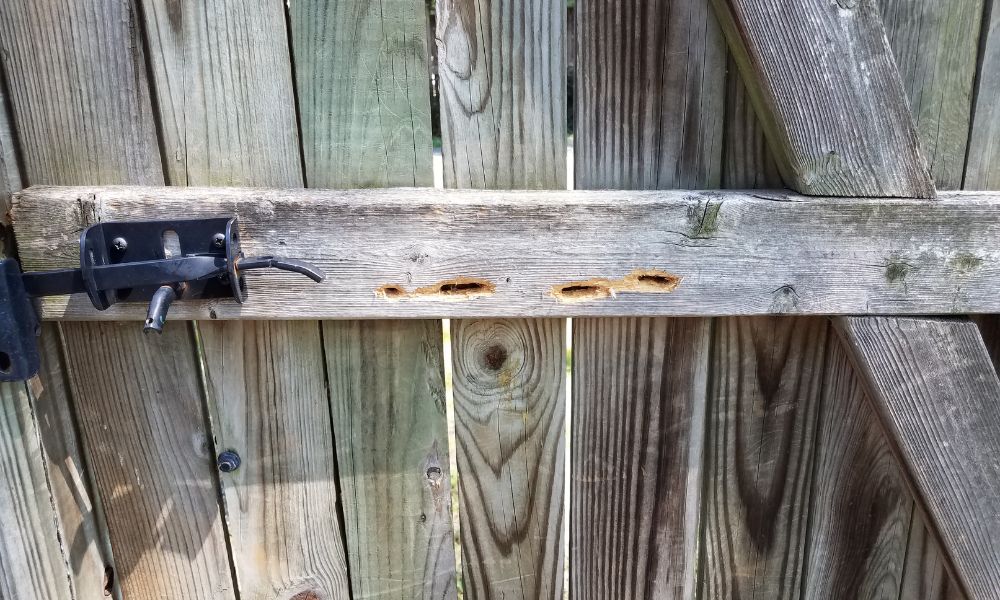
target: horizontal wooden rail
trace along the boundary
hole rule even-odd
[[[243,246],[248,255],[269,253],[312,260],[328,272],[328,280],[317,286],[304,278],[273,273],[248,275],[251,299],[242,307],[231,301],[178,302],[171,310],[172,319],[259,319],[447,317],[808,314],[932,314],[1000,312],[1000,193],[945,193],[937,200],[812,198],[784,191],[518,192],[405,189],[341,191],[139,187],[33,187],[16,196],[13,212],[16,239],[25,270],[64,268],[78,263],[78,236],[83,227],[98,221],[237,215],[240,220]],[[41,302],[44,319],[143,319],[146,306],[122,304],[97,313],[85,297],[53,297]]]

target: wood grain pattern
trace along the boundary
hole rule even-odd
[[[315,262],[332,276],[320,286],[300,276],[272,274],[250,277],[250,300],[242,306],[229,301],[185,302],[172,307],[172,318],[277,319],[641,315],[940,313],[999,311],[1000,248],[987,242],[1000,236],[1000,196],[962,192],[944,194],[941,201],[807,198],[783,192],[528,192],[420,190],[300,191],[187,188],[37,188],[20,193],[13,213],[22,257],[28,269],[68,267],[76,263],[78,231],[90,219],[112,220],[234,214],[241,219],[243,247],[249,255],[280,251]],[[644,269],[661,270],[682,278],[669,294],[654,276],[649,287],[585,301],[558,301],[551,289],[599,278],[618,279]],[[145,316],[145,306],[122,304],[100,313],[80,297],[54,297],[43,302],[43,316],[58,319],[133,319]],[[479,278],[496,287],[472,298],[433,291],[459,276]],[[389,283],[408,293],[425,286],[433,288],[411,298],[381,297],[375,292]]]
[[[720,180],[726,54],[722,36],[707,4],[698,0],[640,2],[636,0],[580,0],[577,4],[577,63],[575,167],[577,189],[617,189],[716,188]]]
[[[56,183],[64,185],[133,183],[150,185],[164,182],[154,125],[150,115],[150,96],[143,68],[143,52],[138,40],[138,22],[128,3],[90,0],[59,5],[18,0],[0,5],[0,38],[16,129],[19,139],[25,184]]]
[[[0,514],[5,522],[0,534],[0,597],[12,600],[43,598],[66,600],[73,598],[56,522],[52,499],[46,477],[44,459],[26,384],[0,383],[0,476],[6,483],[0,490]]]
[[[6,483],[0,490],[0,518],[5,524],[0,533],[0,597],[16,600],[44,597],[60,600],[72,598],[63,549],[55,523],[56,516],[45,472],[47,466],[40,442],[37,423],[32,408],[27,385],[22,382],[0,383],[0,476]],[[16,164],[12,131],[8,118],[6,98],[0,85],[0,259],[6,255],[8,242],[13,250],[12,237],[8,235],[6,214],[8,210],[11,192],[21,188],[20,174]]]
[[[800,192],[812,195],[915,197],[933,197],[936,191],[919,148],[918,137],[874,0],[833,3],[779,3],[756,0],[713,0],[720,23],[751,95],[785,182]]]
[[[979,34],[983,12],[983,0],[962,0],[943,3],[932,0],[879,0],[878,5],[898,69],[907,95],[923,153],[938,189],[961,189],[968,141]]]
[[[241,599],[349,598],[349,586],[342,531],[338,518],[337,472],[320,328],[317,322],[204,322],[200,324],[208,381],[214,402],[217,445],[220,450],[235,449],[243,459],[239,470],[221,475]]]
[[[255,322],[223,324],[199,323],[217,448],[236,450],[245,460],[239,471],[220,475],[233,564],[241,599],[284,599],[312,593],[329,599],[349,597],[349,587],[342,529],[338,520],[336,473],[319,323],[296,322]],[[264,185],[302,187],[303,177],[284,9],[280,3],[260,1],[201,5],[150,0],[143,3],[155,93],[167,156],[168,182],[178,185]]]
[[[902,589],[899,597],[903,600],[917,599],[940,600],[966,600],[967,596],[958,586],[945,568],[947,557],[941,550],[939,542],[934,539],[928,529],[930,524],[919,507],[914,507],[911,521]]]
[[[20,465],[28,479],[8,487],[13,495],[19,490],[24,494],[17,502],[11,495],[2,504],[13,509],[13,515],[0,511],[1,518],[8,523],[21,523],[32,516],[23,511],[35,511],[42,520],[36,531],[19,531],[13,525],[0,553],[0,590],[10,599],[43,597],[102,598],[106,588],[116,591],[113,581],[106,583],[105,565],[111,568],[110,553],[106,546],[106,529],[100,526],[96,498],[92,495],[73,424],[71,403],[65,389],[58,338],[58,325],[47,323],[39,340],[42,374],[27,387],[21,383],[0,383],[0,396],[9,411],[3,423],[15,428],[0,432],[9,442],[2,447],[12,454],[0,456],[0,461],[9,466]],[[0,84],[0,258],[15,248],[8,218],[11,193],[22,188],[9,105],[3,88]],[[30,540],[31,547],[17,543],[11,538],[21,535],[21,541]],[[23,503],[36,493],[37,505]],[[53,565],[48,559],[59,556],[59,565]],[[64,590],[61,584],[64,576],[68,583]],[[9,479],[15,481],[17,473],[10,473]],[[40,581],[49,590],[35,586]]]
[[[573,413],[570,556],[571,589],[577,598],[694,598],[701,490],[701,473],[711,321],[707,319],[629,319],[575,319],[573,333]]]
[[[722,164],[722,187],[730,189],[753,189],[780,188],[784,187],[773,153],[767,143],[761,123],[754,110],[748,91],[734,60],[730,55],[727,65],[724,142]]]
[[[964,189],[991,189],[1000,188],[1000,127],[1000,104],[996,101],[1000,92],[1000,10],[993,1],[987,4],[988,11],[983,18],[985,25],[983,32],[985,39],[981,41],[981,49],[976,90],[975,90],[972,126],[969,131],[968,159],[965,172]]]
[[[563,597],[564,563],[563,531],[565,451],[565,321],[556,320],[453,321],[451,332],[459,483],[464,592],[468,598],[554,598]],[[472,0],[443,0],[437,3],[437,35],[445,187],[564,189],[566,181],[565,3],[560,0],[500,1],[484,5]]]
[[[919,572],[904,571],[913,506],[913,501],[883,428],[840,340],[833,334],[828,339],[818,423],[811,498],[805,585],[802,597],[811,599],[872,598],[901,598],[913,600],[934,596],[901,595],[902,587],[922,578]]]
[[[394,185],[433,185],[428,66],[427,19],[423,0],[348,0],[344,1],[306,0],[290,3],[290,26],[307,185],[311,187],[382,187]]]
[[[231,599],[235,597],[225,543],[222,535],[216,486],[209,472],[215,465],[205,424],[194,346],[189,326],[166,328],[161,337],[148,337],[133,323],[77,323],[64,333],[70,389],[78,411],[83,443],[102,499],[115,561],[115,569],[125,598],[184,597],[188,598]]]
[[[442,324],[433,321],[324,323],[323,330],[346,538],[346,550],[353,598],[455,598],[456,586],[442,364]],[[333,3],[311,0],[290,4],[290,27],[303,146],[306,181],[309,186],[350,187],[429,185],[433,182],[425,4],[422,0],[351,0]],[[277,246],[290,255],[300,251],[286,246],[290,239]]]
[[[141,0],[151,71],[151,82],[157,106],[167,184],[205,186],[245,185],[287,187],[302,187],[302,170],[284,5],[266,0],[197,3],[168,0]]]
[[[702,597],[765,598],[799,598],[806,573],[809,519],[820,395],[822,391],[828,325],[825,319],[798,320],[770,317],[753,319],[724,318],[716,323],[710,369],[705,477],[706,481],[701,593]]]
[[[456,598],[454,548],[452,534],[450,479],[442,357],[441,321],[406,321],[327,321],[322,324],[333,409],[336,450],[346,522],[348,561],[354,598],[406,599]]]
[[[995,2],[989,2],[984,18],[985,26],[982,31],[985,39],[981,41],[981,48],[973,119],[970,135],[964,182],[964,188],[974,190],[1000,186],[1000,108],[1000,103],[996,100],[1000,93],[1000,9]],[[993,359],[995,368],[1000,372],[1000,315],[979,318],[978,322],[985,341]]]
[[[436,13],[444,175],[445,187],[461,188],[541,189],[566,186],[566,91],[564,38],[565,3],[553,0],[500,0],[484,4],[471,0],[439,0]]]
[[[103,599],[109,594],[114,598],[122,598],[114,563],[103,506],[86,459],[73,410],[74,404],[68,384],[58,323],[45,323],[39,342],[42,360],[40,374],[30,385],[33,408],[46,459],[47,477],[69,572],[70,583],[75,599]]]
[[[106,511],[108,532],[115,559],[115,573],[123,594],[130,598],[169,596],[213,598],[234,598],[210,460],[203,448],[206,439],[193,343],[184,325],[160,341],[143,340],[138,326],[62,324],[69,388],[84,434],[83,446]],[[137,17],[130,3],[89,0],[62,5],[16,1],[0,5],[0,38],[26,182],[71,184],[164,183]]]
[[[469,598],[561,598],[563,593],[563,539],[565,440],[565,320],[518,320],[454,321],[451,326],[454,363],[455,414],[461,506],[464,591]]]
[[[1000,546],[994,534],[1000,530],[1000,510],[997,506],[1000,445],[995,433],[1000,429],[1000,384],[975,324],[963,320],[899,318],[895,317],[866,318],[844,317],[837,323],[891,433],[921,502],[944,543],[961,584],[975,598],[1000,598]]]

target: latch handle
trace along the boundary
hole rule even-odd
[[[175,300],[231,298],[242,304],[249,294],[243,275],[246,270],[272,268],[301,274],[318,283],[326,278],[322,270],[301,259],[266,256],[245,258],[240,248],[236,217],[138,222],[100,223],[87,228],[80,237],[80,268],[22,274],[18,263],[9,259],[0,262],[0,381],[23,380],[35,375],[38,368],[37,335],[38,319],[30,298],[86,292],[96,310],[105,310],[119,301],[149,301],[149,306],[143,328],[145,332],[161,332],[171,305]],[[168,238],[173,241],[168,251]]]

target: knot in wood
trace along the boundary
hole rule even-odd
[[[499,344],[493,344],[484,352],[483,357],[484,363],[490,370],[499,371],[508,359],[509,354],[506,348]]]

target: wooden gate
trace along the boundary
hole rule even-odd
[[[74,266],[80,230],[98,221],[239,215],[245,247],[309,258],[327,268],[331,281],[313,288],[282,277],[251,278],[251,302],[179,302],[161,338],[141,334],[142,306],[118,305],[100,314],[76,296],[43,300],[42,372],[28,384],[0,384],[0,599],[166,598],[324,600],[339,598],[1000,598],[1000,319],[940,316],[1000,313],[1000,194],[937,191],[1000,189],[1000,13],[991,0],[563,0],[381,0],[7,0],[0,4],[0,192],[3,252],[17,252],[26,270]],[[467,191],[433,191],[433,116],[440,118],[444,187]],[[567,91],[572,91],[574,166],[567,168]],[[242,457],[238,470],[220,473],[216,457],[227,450]],[[564,192],[569,169],[577,189],[627,191]]]

